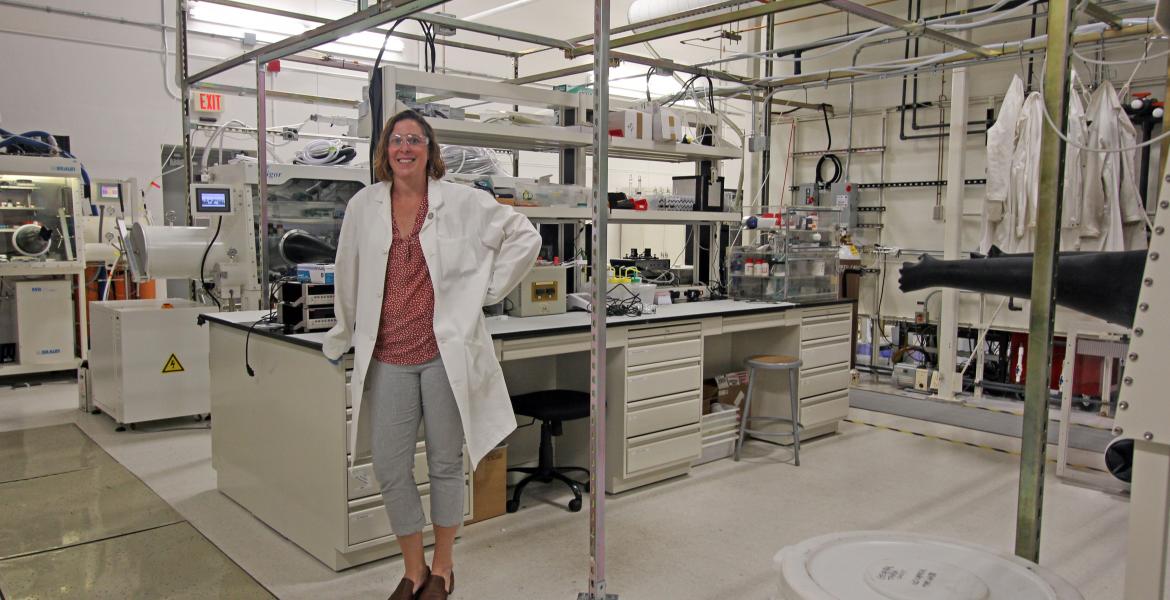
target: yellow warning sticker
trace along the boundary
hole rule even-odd
[[[162,374],[182,372],[185,370],[174,353],[172,353],[162,369]]]

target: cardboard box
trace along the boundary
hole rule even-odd
[[[652,135],[651,115],[645,112],[630,110],[610,111],[608,118],[608,127],[609,135],[617,137],[623,137],[631,139],[649,140]]]
[[[657,142],[681,142],[683,139],[683,120],[681,114],[675,111],[658,107],[653,117],[652,132],[653,140]]]
[[[501,445],[488,453],[480,462],[473,474],[473,504],[471,518],[464,523],[469,524],[478,522],[505,514],[507,497],[507,445]]]
[[[748,379],[747,371],[739,371],[720,375],[704,381],[703,392],[703,414],[711,414],[711,404],[716,402],[741,408],[746,398]]]

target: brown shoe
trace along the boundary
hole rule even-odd
[[[414,587],[414,582],[407,577],[403,577],[395,590],[391,595],[388,600],[416,600],[416,595]],[[428,568],[422,579],[424,587],[431,577],[429,567]],[[422,588],[419,591],[421,594]]]
[[[454,589],[454,577],[453,572],[449,576],[450,581],[449,590],[447,587],[447,580],[439,575],[431,574],[424,585],[420,590],[416,600],[446,600]]]

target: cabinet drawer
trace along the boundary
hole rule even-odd
[[[803,309],[801,314],[805,318],[823,317],[829,315],[843,315],[852,316],[852,304],[835,304],[835,305],[816,307],[807,307]]]
[[[802,365],[802,370],[807,370],[833,364],[846,363],[850,362],[851,340],[848,336],[839,336],[815,341],[802,341],[801,355]]]
[[[350,545],[355,545],[392,534],[389,519],[380,497],[369,500],[363,500],[349,503],[348,528],[348,539]],[[431,525],[429,486],[424,485],[419,487],[425,522],[427,526]],[[471,503],[469,486],[465,485],[464,494],[464,516],[470,516]]]
[[[701,397],[692,390],[684,393],[632,403],[627,408],[625,433],[627,438],[691,424],[698,423],[701,411]]]
[[[375,478],[373,465],[369,463],[352,466],[348,470],[348,499],[352,500],[380,493],[380,487]]]
[[[813,428],[822,424],[843,419],[848,415],[849,405],[848,391],[830,393],[820,397],[812,398],[802,401],[801,416],[801,424],[807,428]]]
[[[345,388],[345,405],[347,409],[352,407],[352,381],[346,381]]]
[[[346,430],[346,443],[348,444],[350,439],[352,439],[353,431],[352,433],[353,423],[353,419],[352,421],[353,413],[352,408],[346,408],[346,420],[345,424]]]
[[[666,326],[656,326],[639,328],[633,327],[627,330],[627,339],[632,340],[638,340],[642,338],[650,338],[670,335],[683,334],[690,334],[694,336],[701,336],[702,324],[697,322],[689,322],[687,323],[677,323]]]
[[[852,321],[848,314],[841,315],[829,315],[817,317],[807,317],[802,319],[801,330],[801,338],[802,342],[836,336],[850,336]]]
[[[700,455],[701,449],[701,440],[698,423],[679,428],[643,436],[628,440],[626,454],[626,475],[692,460]]]
[[[380,493],[380,486],[377,481],[372,463],[367,463],[356,465],[348,469],[348,499],[352,500]],[[425,453],[421,448],[421,443],[415,455],[413,469],[415,484],[425,484],[429,479]]]
[[[722,321],[722,332],[727,333],[799,325],[799,319],[789,311],[761,314],[730,316],[723,316]]]
[[[644,399],[701,389],[701,368],[697,359],[682,362],[679,366],[650,371],[631,371],[626,380],[627,402],[634,402]]]
[[[348,499],[352,500],[380,493],[380,487],[376,480],[372,463],[367,462],[348,468]],[[429,480],[429,472],[426,457],[424,442],[417,442],[413,468],[414,480],[416,484],[426,484]],[[469,459],[465,447],[464,451],[463,470],[465,477],[470,471]]]
[[[667,341],[660,343],[641,345],[630,344],[627,350],[627,362],[629,366],[636,366],[679,359],[700,357],[702,352],[702,343],[697,333],[690,339],[682,339],[675,341]],[[674,336],[665,336],[669,339]]]
[[[834,365],[800,372],[799,390],[801,399],[847,389],[851,380],[848,363],[841,365]]]
[[[389,518],[379,496],[372,500],[362,500],[360,504],[350,502],[350,511],[348,517],[348,541],[350,545],[360,544],[381,537],[387,536],[391,534]],[[429,524],[429,495],[422,496],[424,514]]]

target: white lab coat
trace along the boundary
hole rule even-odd
[[[533,266],[542,239],[528,219],[509,206],[499,204],[486,192],[447,182],[429,181],[429,210],[419,235],[435,295],[434,328],[440,353],[458,405],[472,466],[516,428],[516,421],[492,340],[486,330],[482,307],[500,302]],[[392,229],[390,190],[388,183],[379,183],[362,189],[349,202],[342,226],[336,260],[335,308],[337,323],[325,336],[323,354],[336,360],[353,346],[355,355],[351,389],[354,425],[348,442],[351,458],[369,455],[370,433],[363,395],[365,381],[378,333]]]
[[[1008,245],[1001,248],[1006,252],[1026,253],[1034,250],[1039,186],[1039,168],[1043,121],[1044,102],[1039,92],[1032,92],[1025,101],[1016,124],[1015,148],[1012,155],[1011,178],[1007,206],[1012,218],[1012,230],[1009,235]]]
[[[1082,215],[1085,191],[1084,164],[1084,151],[1072,144],[1066,144],[1064,166],[1060,251],[1080,251],[1082,228]],[[1080,91],[1081,87],[1075,69],[1071,75],[1066,135],[1073,143],[1085,145],[1088,135],[1088,124],[1086,120],[1085,106]]]
[[[987,175],[986,194],[981,231],[980,252],[986,254],[993,244],[1005,249],[1010,231],[1011,218],[1006,218],[1012,155],[1015,143],[1016,122],[1024,101],[1024,83],[1018,76],[1014,76],[1002,103],[996,121],[987,132]]]
[[[1097,251],[1116,251],[1146,248],[1145,226],[1137,177],[1137,150],[1122,152],[1085,152],[1085,182],[1082,217],[1082,249]],[[1129,147],[1137,144],[1137,134],[1112,85],[1105,81],[1092,95],[1087,113],[1090,123],[1086,145],[1095,148],[1114,148]]]

